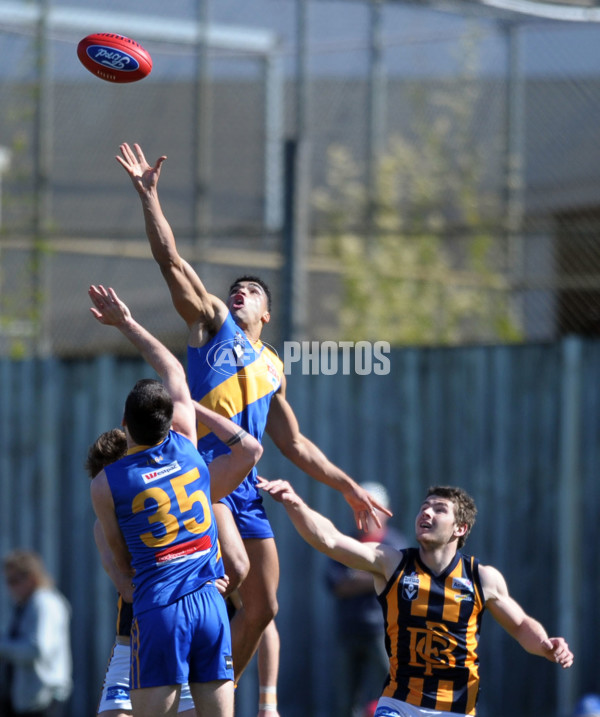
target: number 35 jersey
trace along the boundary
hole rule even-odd
[[[390,672],[384,687],[383,695],[423,708],[471,715],[475,714],[479,683],[477,646],[484,605],[477,559],[458,552],[443,574],[435,575],[419,561],[418,549],[411,548],[403,551],[403,558],[384,590],[378,597],[383,610],[386,623],[386,647],[390,660]]]
[[[193,443],[180,434],[171,431],[163,442],[155,446],[140,449],[106,467],[105,471],[114,501],[116,516],[131,556],[132,565],[135,569],[133,606],[135,615],[154,607],[167,605],[192,592],[208,581],[224,574],[218,546],[216,525],[210,502],[210,478],[207,466]]]

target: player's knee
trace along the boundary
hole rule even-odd
[[[267,626],[275,617],[278,611],[278,604],[277,600],[274,596],[272,599],[261,601],[255,604],[247,605],[245,607],[249,620],[256,625],[263,631]]]

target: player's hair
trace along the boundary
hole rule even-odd
[[[94,477],[108,465],[119,459],[125,455],[127,448],[127,443],[126,436],[123,430],[119,428],[114,428],[101,434],[89,448],[86,460],[84,466],[90,478]]]
[[[474,500],[466,491],[461,488],[453,486],[431,486],[427,492],[427,497],[434,495],[449,500],[453,503],[455,519],[458,525],[467,525],[467,530],[465,534],[458,539],[458,546],[459,550],[463,546],[475,523],[477,512],[477,508]]]
[[[164,440],[171,426],[173,415],[173,401],[168,391],[161,382],[153,379],[141,379],[135,385],[126,399],[124,413],[124,421],[131,437],[139,445],[154,445]]]
[[[229,295],[235,286],[242,282],[252,282],[258,284],[264,291],[267,298],[267,308],[270,313],[271,309],[272,299],[271,291],[268,285],[259,277],[252,275],[244,275],[239,277],[233,281],[229,289]]]
[[[23,549],[15,549],[3,557],[3,567],[7,578],[9,573],[21,577],[32,577],[36,588],[43,587],[49,587],[53,585],[53,581],[48,573],[40,556],[36,553],[32,551]]]

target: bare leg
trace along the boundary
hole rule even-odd
[[[134,717],[176,717],[179,701],[180,685],[164,686],[132,689],[130,694],[133,710]]]
[[[228,589],[224,596],[226,597],[240,585],[247,576],[250,566],[249,557],[230,510],[224,503],[216,503],[212,506],[216,521],[220,545],[225,571],[230,580]]]
[[[279,717],[277,706],[277,683],[279,667],[280,640],[278,630],[273,619],[266,628],[262,636],[258,649],[259,702],[258,717]]]
[[[276,546],[273,538],[265,539],[246,539],[244,543],[250,562],[250,571],[239,589],[243,607],[235,614],[231,624],[232,634],[232,646],[235,676],[237,682],[250,661],[258,646],[262,634],[277,612],[277,592],[279,577],[279,564]]]
[[[195,704],[197,717],[233,717],[234,713],[234,683],[230,680],[221,680],[202,683],[191,683],[190,688]]]

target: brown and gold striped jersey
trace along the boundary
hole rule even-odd
[[[390,660],[390,672],[382,695],[425,708],[475,715],[479,683],[477,648],[484,601],[476,559],[458,552],[443,574],[435,575],[419,561],[419,549],[412,548],[402,551],[403,557],[383,592],[378,596],[386,622],[386,647]]]

